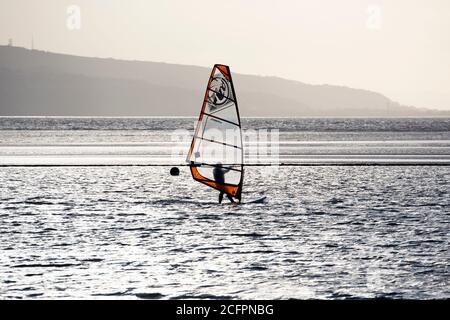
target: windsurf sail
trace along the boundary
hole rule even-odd
[[[230,195],[241,201],[244,170],[243,169],[243,147],[240,116],[230,70],[228,66],[215,64],[209,79],[201,110],[187,158],[193,178],[197,181]]]

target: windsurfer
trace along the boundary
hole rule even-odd
[[[231,170],[229,168],[225,168],[223,167],[221,162],[218,162],[213,170],[213,175],[216,183],[220,184],[224,184],[225,182],[225,173],[226,173]],[[224,192],[220,190],[219,199],[219,203],[221,203],[223,198]],[[227,193],[227,197],[233,204],[234,202],[234,201],[231,195]]]

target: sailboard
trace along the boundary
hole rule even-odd
[[[209,78],[200,114],[196,126],[195,131],[186,160],[189,164],[193,179],[210,187],[225,193],[241,201],[244,172],[241,123],[236,96],[229,66],[215,64]]]
[[[265,202],[267,198],[266,196],[262,196],[260,197],[250,201],[247,201],[246,204],[258,204],[265,203]]]

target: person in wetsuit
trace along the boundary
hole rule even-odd
[[[222,163],[218,162],[213,170],[213,174],[215,182],[219,184],[224,184],[225,182],[225,173],[226,173],[231,170],[228,168],[223,168]],[[219,204],[222,202],[224,193],[223,191],[220,191],[219,198]],[[230,194],[226,193],[227,197],[233,204],[235,202]]]

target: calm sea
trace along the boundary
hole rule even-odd
[[[336,119],[310,118],[290,119],[248,118],[242,121],[244,136],[245,164],[342,164],[395,163],[450,164],[450,118],[431,119]],[[183,164],[191,141],[196,118],[0,118],[0,165],[176,165]]]
[[[313,298],[336,299],[381,297],[388,298],[450,298],[450,244],[450,119],[243,119],[243,126],[249,137],[245,144],[248,150],[272,141],[278,131],[279,152],[259,158],[251,151],[246,154],[246,163],[257,160],[264,164],[279,162],[287,166],[246,166],[245,171],[243,205],[217,204],[217,193],[192,180],[188,168],[181,166],[180,177],[171,177],[165,165],[183,164],[195,118],[132,118],[0,118],[0,298],[109,298],[113,299],[248,298]],[[244,204],[262,194],[268,196],[265,204]],[[178,142],[176,130],[185,132],[186,139]]]

